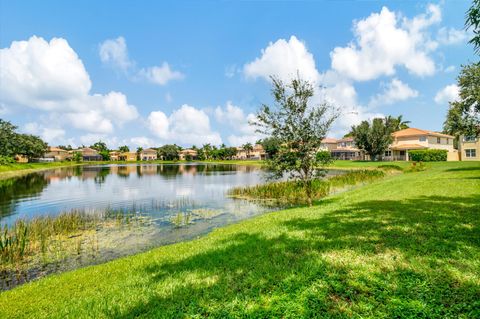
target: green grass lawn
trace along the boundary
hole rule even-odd
[[[226,318],[317,318],[321,317],[352,318],[480,318],[480,162],[428,163],[426,171],[399,174],[322,200],[319,205],[275,212],[217,230],[197,240],[157,248],[145,253],[58,275],[51,276],[0,294],[0,318],[108,318],[198,318],[203,317]]]

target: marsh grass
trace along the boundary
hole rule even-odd
[[[134,224],[139,226],[149,222],[138,212],[119,210],[106,209],[101,211],[88,211],[76,210],[62,213],[56,216],[41,216],[30,219],[20,219],[11,225],[3,225],[0,238],[0,269],[7,268],[20,263],[30,256],[56,251],[64,250],[64,246],[72,243],[72,239],[76,238],[75,243],[75,249],[79,255],[86,236],[91,235],[98,229],[108,227],[115,227]]]
[[[303,204],[307,202],[307,198],[304,185],[301,181],[282,181],[280,182],[273,182],[260,185],[245,187],[238,187],[231,190],[230,195],[237,198],[271,200],[293,204]],[[349,186],[356,185],[362,183],[367,183],[382,178],[387,174],[382,170],[355,170],[326,179],[317,179],[312,182],[313,193],[313,198],[316,200],[323,198],[334,191]]]

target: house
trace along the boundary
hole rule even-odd
[[[123,152],[118,155],[120,161],[136,161],[137,159],[137,153],[133,152]]]
[[[336,141],[336,148],[331,150],[332,158],[339,160],[365,160],[365,155],[364,151],[356,147],[352,137],[346,137]]]
[[[121,152],[117,151],[111,151],[109,152],[110,160],[112,161],[116,161],[120,160],[120,158]]]
[[[237,147],[237,153],[234,157],[234,159],[243,160],[247,159],[254,160],[263,160],[267,158],[267,154],[264,149],[262,145],[258,144],[255,144],[252,150],[248,151],[244,149],[241,147]]]
[[[157,150],[150,148],[143,150],[139,153],[140,160],[146,161],[150,161],[158,159],[157,158]]]
[[[459,146],[459,152],[460,160],[463,161],[479,161],[480,159],[480,137],[468,136],[462,136],[460,137]]]
[[[192,149],[186,149],[178,152],[179,159],[182,160],[193,159],[191,160],[197,159],[198,155],[198,153],[196,150]]]
[[[87,147],[83,148],[71,151],[72,154],[77,153],[77,152],[81,154],[83,161],[100,161],[103,159],[101,155],[97,152],[97,150]]]
[[[18,163],[28,163],[28,157],[26,155],[18,154],[14,156],[14,160]]]
[[[454,149],[453,144],[454,137],[453,136],[431,131],[414,128],[408,128],[392,133],[393,141],[389,148],[385,153],[384,160],[409,160],[409,156],[408,152],[412,150],[431,149],[438,149],[447,150],[447,161],[453,161],[458,160],[458,152]]]
[[[321,142],[320,150],[323,151],[331,151],[337,148],[337,139],[333,138],[331,138],[325,137]]]
[[[64,161],[72,158],[72,154],[68,152],[69,151],[56,147],[48,147],[48,149],[44,156],[44,158],[53,158],[54,161]]]

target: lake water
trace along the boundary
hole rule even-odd
[[[203,164],[132,164],[130,165],[109,165],[81,166],[55,169],[26,175],[12,180],[0,181],[0,224],[11,224],[18,218],[26,218],[44,214],[54,214],[75,209],[89,210],[93,209],[100,210],[105,208],[135,210],[157,218],[174,213],[196,209],[204,209],[219,210],[233,221],[264,212],[266,208],[250,202],[241,201],[227,197],[227,191],[233,187],[258,184],[264,182],[264,172],[255,166]]]
[[[76,210],[93,214],[107,210],[119,210],[133,212],[139,219],[127,225],[111,227],[99,227],[85,235],[75,234],[65,239],[51,239],[46,250],[39,255],[31,256],[19,267],[0,266],[0,290],[9,289],[23,283],[49,274],[73,269],[87,265],[96,264],[143,251],[158,246],[195,238],[216,228],[258,215],[278,208],[255,202],[229,198],[228,191],[233,187],[259,184],[265,181],[264,171],[255,166],[235,165],[195,164],[146,164],[82,166],[54,169],[30,174],[17,178],[0,181],[0,225],[12,225],[17,219],[27,219],[42,215],[52,215]]]

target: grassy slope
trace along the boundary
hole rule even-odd
[[[282,317],[287,318],[310,317],[413,317],[417,318],[480,317],[480,162],[433,164],[427,171],[397,175],[345,193],[326,198],[321,205],[311,208],[298,208],[273,213],[219,229],[197,240],[158,248],[149,252],[47,278],[0,294],[0,317],[50,318],[81,317],[115,317],[119,318],[142,317]]]

